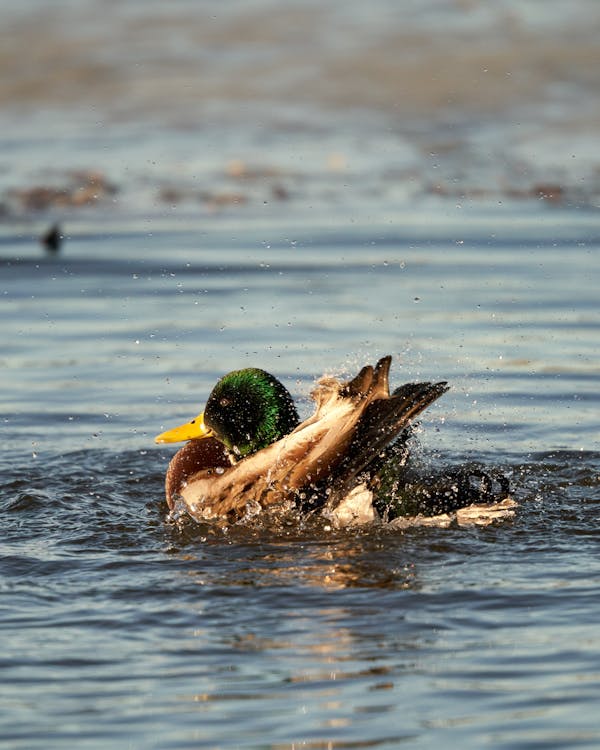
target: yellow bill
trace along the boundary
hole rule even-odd
[[[170,443],[186,441],[194,439],[207,438],[213,436],[212,431],[204,424],[204,413],[201,413],[194,419],[184,424],[166,431],[155,437],[155,443]]]

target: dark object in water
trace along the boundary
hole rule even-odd
[[[56,253],[60,250],[63,239],[59,224],[56,223],[49,228],[45,233],[40,236],[40,241],[47,251],[51,253]]]

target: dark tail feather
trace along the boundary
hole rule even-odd
[[[390,520],[402,516],[414,516],[418,515],[431,516],[452,512],[472,504],[488,504],[497,503],[509,497],[509,480],[500,472],[493,469],[484,470],[480,468],[464,466],[431,474],[417,475],[411,471],[399,473],[396,467],[391,467],[390,477],[385,476],[374,500],[375,507],[383,519]]]

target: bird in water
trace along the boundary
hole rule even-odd
[[[420,478],[407,466],[413,419],[449,389],[446,382],[408,383],[389,393],[390,356],[386,356],[374,366],[367,365],[347,383],[328,376],[321,377],[311,395],[317,406],[314,414],[301,423],[291,395],[275,377],[258,368],[239,369],[222,377],[211,391],[203,412],[187,423],[156,436],[156,443],[187,442],[170,461],[166,476],[166,498],[171,510],[180,499],[190,515],[198,520],[214,518],[238,519],[251,507],[259,510],[291,503],[300,510],[334,514],[352,499],[360,498],[364,520],[379,518],[390,520],[399,516],[442,514],[473,503],[496,502],[508,493],[507,481],[479,470],[461,469]]]
[[[40,242],[42,245],[49,253],[54,254],[58,253],[61,247],[62,242],[64,238],[61,232],[60,224],[54,224],[40,236]]]

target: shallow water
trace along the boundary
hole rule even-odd
[[[595,708],[600,685],[598,521],[600,500],[599,303],[598,5],[594,0],[572,3],[472,2],[362,3],[231,3],[224,9],[186,0],[169,3],[27,0],[4,8],[0,108],[0,309],[2,314],[0,467],[2,632],[0,742],[11,748],[390,748],[598,748],[600,725]],[[292,524],[256,523],[222,528],[167,521],[163,475],[173,448],[154,446],[153,435],[198,413],[218,376],[242,365],[260,365],[280,377],[308,415],[311,387],[323,371],[347,378],[385,354],[393,354],[392,385],[416,379],[448,380],[452,389],[423,414],[414,455],[426,469],[476,463],[507,473],[519,507],[514,520],[485,528],[332,530],[319,518]],[[58,254],[45,253],[36,238],[57,221],[65,238]]]

